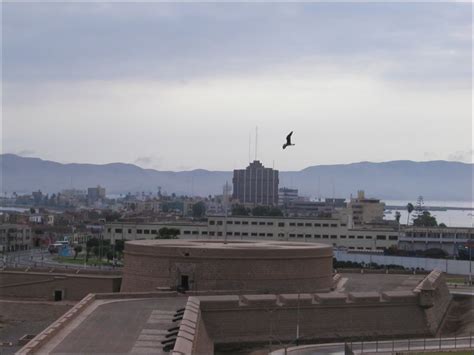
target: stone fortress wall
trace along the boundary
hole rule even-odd
[[[226,291],[230,294],[241,293],[279,293],[328,291],[333,287],[332,274],[332,247],[321,244],[307,244],[299,243],[258,241],[248,242],[230,241],[226,244],[220,241],[160,240],[127,241],[125,248],[125,262],[121,292],[141,292],[154,291],[158,288],[168,288],[174,290],[185,285],[189,291],[196,292],[212,291],[218,293]]]
[[[61,295],[61,300],[80,300],[85,297],[88,293],[98,293],[119,292],[121,281],[121,275],[117,273],[99,274],[92,272],[82,270],[48,269],[41,268],[31,269],[5,269],[0,271],[0,297],[6,298],[37,299],[51,301],[55,300],[55,292],[59,291]]]
[[[174,354],[184,354],[181,349],[192,349],[192,353],[198,354],[201,349],[217,345],[237,348],[245,344],[268,344],[271,338],[273,343],[287,343],[296,340],[296,328],[299,323],[299,339],[304,342],[331,340],[338,338],[367,338],[431,336],[435,335],[448,308],[451,297],[445,283],[443,274],[438,271],[432,271],[414,290],[400,291],[344,293],[336,292],[293,294],[241,295],[189,297],[186,316],[197,331],[188,336],[189,329],[180,329]]]

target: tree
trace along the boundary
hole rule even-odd
[[[421,215],[418,215],[415,219],[414,217],[413,224],[414,226],[431,227],[435,227],[438,225],[437,221],[435,217],[431,215],[429,211],[423,211]]]
[[[234,205],[232,208],[232,215],[235,216],[247,216],[250,214],[250,210],[242,205]]]
[[[31,207],[30,210],[30,214],[35,214],[36,212],[35,208]]]
[[[120,240],[115,240],[115,250],[119,257],[121,257],[123,254],[125,243],[125,242],[126,241],[118,239]]]
[[[92,252],[94,248],[99,246],[100,242],[98,238],[94,237],[87,240],[86,245],[86,261],[87,263],[91,250]]]
[[[75,245],[73,251],[74,249],[74,259],[76,259],[78,254],[81,252],[82,252],[83,249],[81,245]]]
[[[417,199],[417,201],[416,205],[414,209],[414,214],[413,219],[416,219],[423,215],[423,214],[425,210],[423,196],[420,195]]]
[[[408,203],[407,206],[407,213],[408,211],[407,220],[407,226],[409,225],[409,221],[410,215],[413,211],[414,209],[414,207],[412,203]]]
[[[395,216],[395,220],[396,220],[399,225],[400,223],[401,213],[398,211],[396,211]]]
[[[193,217],[196,218],[201,218],[205,215],[206,209],[205,203],[201,201],[193,205],[192,209]]]
[[[282,212],[279,208],[275,207],[263,206],[257,206],[252,209],[252,215],[255,216],[283,216]]]
[[[180,234],[180,230],[176,228],[172,228],[162,227],[158,232],[158,236],[154,238],[157,239],[178,239],[178,235]]]
[[[448,226],[444,223],[440,223],[439,226],[440,227],[445,228]]]

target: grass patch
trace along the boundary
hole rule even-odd
[[[465,284],[463,283],[467,282],[467,278],[463,277],[446,277],[446,282],[448,283],[461,284]]]
[[[112,263],[106,260],[98,260],[94,257],[90,257],[86,264],[85,261],[85,257],[81,257],[79,256],[75,259],[71,256],[66,257],[64,256],[55,256],[57,257],[53,257],[53,260],[60,263],[79,265],[97,265],[108,266],[112,265]]]

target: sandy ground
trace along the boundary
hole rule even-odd
[[[16,344],[19,338],[26,334],[36,334],[42,331],[72,307],[74,303],[68,302],[20,301],[4,300],[0,300],[0,343],[12,342],[14,346],[0,345],[0,355],[13,354],[22,347]]]

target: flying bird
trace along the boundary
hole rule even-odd
[[[293,131],[292,131],[287,135],[286,139],[286,143],[281,147],[284,149],[288,146],[293,146],[296,144],[292,144],[291,141],[291,137],[293,133]]]

